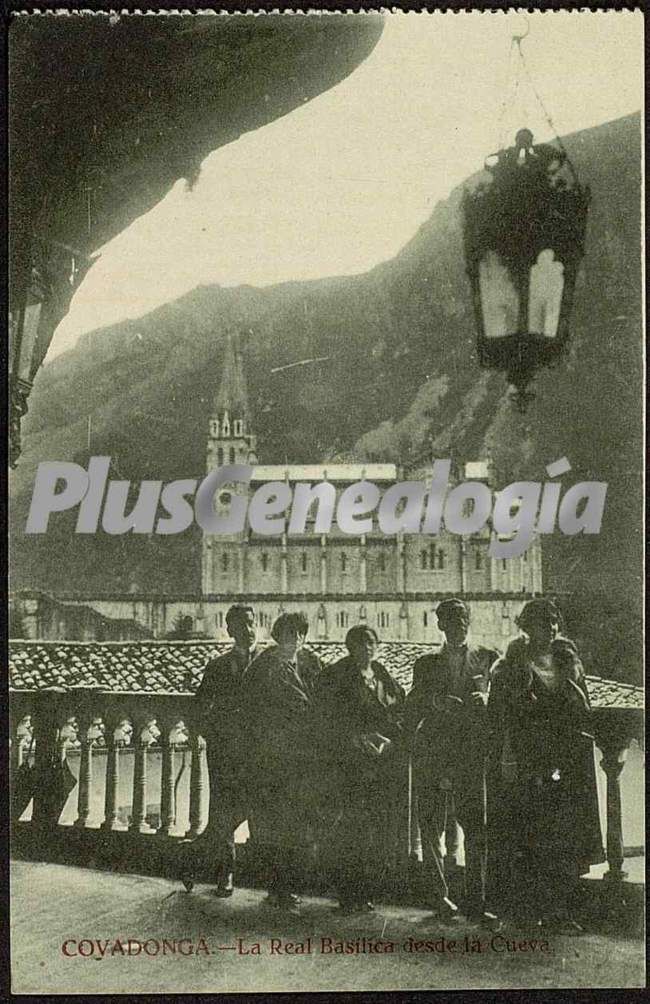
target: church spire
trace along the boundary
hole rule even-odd
[[[256,452],[256,438],[252,431],[249,403],[242,356],[235,336],[228,334],[221,360],[221,377],[220,384],[213,403],[209,424],[208,449],[208,469],[225,464],[240,464],[257,463]]]
[[[236,336],[229,332],[227,336],[223,358],[220,384],[214,402],[212,414],[216,417],[223,418],[226,413],[231,422],[236,419],[241,420],[246,426],[250,426],[250,413],[246,381],[244,371],[242,358]]]

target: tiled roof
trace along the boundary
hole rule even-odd
[[[162,641],[109,642],[13,641],[9,645],[9,677],[11,690],[33,691],[55,686],[67,687],[97,685],[114,692],[192,694],[197,688],[208,660],[230,649],[230,642],[206,641],[168,642]],[[643,688],[589,675],[587,679],[594,708],[643,708]],[[391,641],[381,644],[377,656],[404,687],[410,687],[413,662],[420,656],[436,649],[432,644]],[[347,653],[341,642],[317,641],[307,645],[328,666]]]

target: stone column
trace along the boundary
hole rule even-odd
[[[198,836],[204,828],[206,821],[203,808],[203,798],[206,785],[206,771],[203,754],[206,745],[204,739],[193,729],[191,733],[190,743],[191,753],[189,813],[190,828],[185,836],[193,838]]]
[[[605,876],[609,882],[616,886],[620,887],[627,873],[623,870],[624,856],[624,848],[622,828],[622,814],[620,778],[627,756],[628,740],[624,740],[619,736],[615,736],[612,741],[601,740],[602,754],[601,765],[606,775],[607,782],[606,795],[607,828],[606,841],[606,850],[609,869]]]
[[[158,833],[168,837],[173,831],[176,820],[176,807],[174,786],[175,782],[174,761],[174,752],[175,748],[171,740],[173,727],[175,723],[170,716],[164,716],[160,723],[161,733],[160,739],[162,752],[160,822]]]
[[[91,806],[93,781],[92,760],[93,739],[90,734],[92,721],[83,713],[80,717],[80,726],[79,737],[81,745],[80,754],[77,800],[77,817],[74,823],[74,827],[83,829],[88,827]]]
[[[405,588],[404,550],[404,541],[402,533],[396,536],[396,557],[397,579],[397,590],[400,594],[404,592]]]
[[[124,824],[119,821],[118,814],[118,791],[120,775],[120,753],[124,740],[119,735],[118,730],[120,722],[118,713],[114,712],[105,716],[107,749],[106,764],[106,776],[104,818],[100,828],[106,831],[121,830],[125,828]]]
[[[285,595],[288,591],[288,560],[287,537],[286,533],[283,532],[281,542],[281,552],[280,557],[281,569],[280,584],[281,592]]]
[[[136,718],[133,737],[134,745],[134,765],[132,811],[131,821],[129,827],[130,831],[141,833],[152,833],[156,831],[146,822],[147,805],[147,766],[148,748],[150,744],[146,730],[147,724],[153,719],[142,717]]]
[[[362,535],[360,539],[360,590],[364,595],[367,590],[367,555],[366,536]]]
[[[465,537],[461,536],[459,539],[459,584],[460,594],[463,595],[466,591],[466,556],[467,546]]]

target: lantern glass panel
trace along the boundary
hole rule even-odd
[[[530,271],[529,285],[528,332],[554,339],[558,330],[564,285],[564,265],[555,259],[553,250],[545,249],[539,253],[536,263]]]
[[[497,253],[491,250],[479,262],[479,284],[485,337],[489,339],[500,338],[517,333],[520,308],[520,297],[511,275]]]

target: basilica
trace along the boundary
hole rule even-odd
[[[217,637],[225,637],[225,611],[233,601],[253,604],[264,636],[282,611],[303,610],[310,620],[310,636],[316,639],[342,640],[351,624],[368,623],[386,640],[439,641],[435,607],[444,596],[462,595],[472,608],[473,634],[492,644],[515,633],[514,619],[524,599],[542,590],[541,548],[538,539],[519,558],[499,559],[489,555],[490,527],[468,537],[443,532],[435,536],[399,534],[387,537],[375,526],[373,532],[354,538],[333,527],[329,534],[314,533],[314,507],[303,534],[264,536],[247,529],[231,536],[202,534],[202,616],[217,629]],[[394,464],[337,463],[265,465],[257,455],[253,413],[250,406],[243,360],[233,339],[227,342],[222,375],[207,429],[207,471],[227,463],[254,465],[251,483],[238,489],[251,495],[263,483],[284,481],[287,485],[330,483],[338,494],[353,483],[368,479],[383,492],[402,477]],[[490,480],[487,461],[472,461],[455,471],[456,479]],[[231,491],[223,490],[215,503],[225,509],[232,504]],[[406,472],[414,480],[431,479],[431,469]]]

